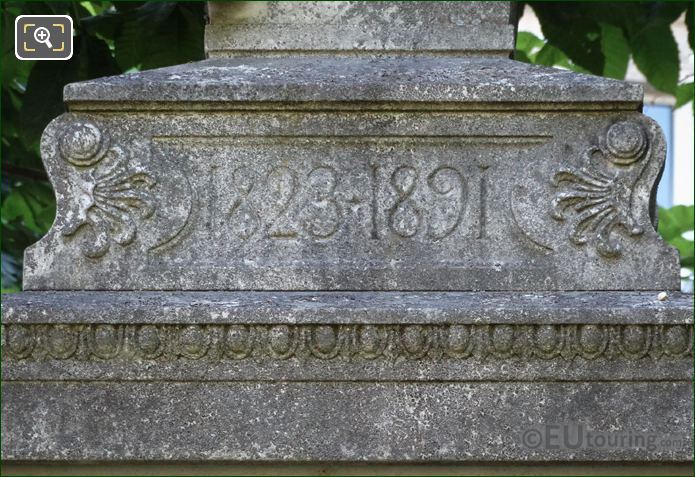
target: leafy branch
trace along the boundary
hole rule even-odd
[[[676,107],[681,106],[693,100],[693,78],[680,78],[680,64],[678,47],[671,28],[672,24],[684,14],[688,32],[689,47],[693,50],[693,2],[526,2],[527,6],[533,10],[541,25],[545,41],[527,32],[520,32],[517,41],[517,60],[550,66],[558,66],[582,72],[618,79],[625,79],[630,58],[655,89],[673,95],[676,99]]]

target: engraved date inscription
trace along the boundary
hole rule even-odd
[[[485,177],[468,177],[461,169],[449,164],[424,168],[408,164],[365,164],[364,170],[340,170],[324,162],[304,167],[300,165],[273,167],[258,171],[244,165],[235,169],[228,179],[218,178],[220,193],[210,194],[209,200],[216,202],[207,208],[217,212],[216,223],[230,227],[237,238],[243,241],[251,239],[293,239],[306,238],[316,240],[330,239],[342,230],[358,225],[363,237],[377,240],[389,238],[412,239],[435,241],[446,239],[465,227],[467,208],[473,208],[470,232],[474,238],[483,238],[485,188],[481,183]],[[471,181],[474,181],[476,204],[469,204]],[[220,198],[226,196],[229,207],[220,207]]]

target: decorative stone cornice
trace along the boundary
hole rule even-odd
[[[143,361],[166,362],[182,360],[205,360],[215,362],[230,360],[327,360],[346,361],[461,360],[525,360],[537,358],[547,360],[570,361],[576,358],[611,360],[670,359],[692,355],[693,328],[689,325],[605,325],[595,324],[573,325],[418,325],[321,325],[253,324],[217,325],[213,324],[175,325],[132,324],[128,325],[98,324],[43,324],[29,325],[11,324],[4,326],[4,358],[11,360]]]

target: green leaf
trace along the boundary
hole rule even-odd
[[[111,6],[111,2],[99,1],[80,1],[79,4],[87,13],[90,16],[97,16],[109,9]]]
[[[684,234],[688,233],[692,233],[695,228],[695,206],[687,206],[679,205],[667,209],[659,208],[659,225],[658,230],[663,239],[673,246],[677,248],[680,254],[681,266],[686,267],[693,267],[695,254],[695,242],[691,239],[685,237]]]
[[[518,32],[516,40],[516,48],[523,51],[528,55],[536,50],[541,48],[545,45],[545,41],[537,36],[530,32],[520,31],[522,32]]]
[[[533,63],[529,57],[527,56],[526,52],[517,49],[514,54],[514,58],[515,60],[527,63]]]
[[[567,57],[562,51],[550,44],[545,44],[538,53],[535,58],[535,63],[546,66],[552,66],[567,62]]]
[[[600,42],[601,30],[597,21],[587,11],[587,4],[583,3],[563,2],[529,2],[541,24],[543,34],[549,43],[558,48],[568,57],[571,62],[597,75],[602,74],[604,67],[604,59]]]
[[[127,11],[139,8],[145,5],[148,2],[134,1],[126,0],[124,1],[114,1],[112,2],[115,9],[120,12],[127,12]]]
[[[588,73],[585,69],[571,62],[564,52],[550,43],[545,43],[543,47],[536,54],[529,58],[529,62],[545,66],[555,66],[583,73]]]
[[[695,242],[691,240],[688,240],[682,237],[676,237],[669,241],[670,245],[678,249],[680,257],[680,263],[682,267],[692,267],[694,262],[695,254]]]
[[[621,28],[607,23],[600,23],[601,33],[601,50],[605,58],[603,76],[618,79],[624,79],[627,71],[630,54],[630,47],[624,36]]]
[[[40,228],[36,221],[35,213],[24,194],[18,188],[13,190],[10,194],[4,201],[2,207],[2,215],[4,221],[13,221],[18,219],[29,229],[35,232],[39,232]]]
[[[695,229],[695,206],[691,205],[690,206],[679,205],[669,208],[659,208],[659,225],[658,230],[660,235],[667,241],[680,236],[684,233]]]
[[[679,85],[676,92],[676,100],[675,109],[682,106],[693,100],[694,94],[694,83],[690,82]]]
[[[91,79],[106,76],[116,75],[122,73],[112,55],[111,50],[105,41],[93,36],[81,35],[82,39],[82,50],[83,59],[86,55],[87,69],[85,79]]]
[[[24,183],[13,188],[8,196],[4,199],[1,210],[3,222],[19,221],[25,227],[39,236],[45,234],[52,224],[55,214],[55,204],[53,194],[49,187],[45,184],[37,182]]]
[[[52,14],[65,14],[71,12],[71,2],[51,1],[45,3],[50,7]]]
[[[659,22],[648,24],[630,38],[634,61],[637,66],[651,84],[658,90],[675,95],[679,73],[679,63],[678,48],[669,24]]]
[[[106,11],[101,14],[81,19],[81,26],[87,34],[95,36],[97,35],[110,40],[114,39],[122,23],[122,15],[118,13],[110,11]]]
[[[657,2],[645,2],[645,5],[649,7],[650,21],[657,21],[670,24],[674,22],[686,11],[692,2],[686,1],[661,1]]]

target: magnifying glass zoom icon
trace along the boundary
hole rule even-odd
[[[33,35],[35,40],[40,43],[47,44],[45,45],[52,49],[52,45],[50,41],[50,33],[48,29],[44,27],[40,27],[35,30]]]

